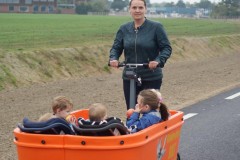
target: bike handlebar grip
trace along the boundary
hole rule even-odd
[[[143,63],[143,67],[145,68],[149,68],[149,63]],[[160,67],[160,63],[158,63],[157,68]]]
[[[127,65],[123,62],[120,63],[119,61],[118,66],[119,67],[123,67]],[[108,63],[108,66],[112,66],[110,64],[110,60]]]
[[[123,67],[127,65],[123,62],[122,62],[118,64],[118,67]]]
[[[145,68],[149,68],[149,64],[147,63],[143,63],[143,67]]]

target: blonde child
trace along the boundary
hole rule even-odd
[[[90,121],[101,121],[106,119],[107,117],[107,110],[106,106],[102,105],[104,104],[98,103],[93,103],[95,104],[91,104],[89,108],[89,117]]]
[[[48,120],[52,118],[54,118],[52,113],[45,113],[44,115],[40,116],[40,119],[39,117],[38,122],[43,122]]]
[[[73,105],[72,100],[64,96],[58,96],[54,98],[52,102],[52,109],[53,113],[47,113],[40,117],[39,120],[40,121],[44,121],[48,120],[52,118],[62,118],[64,119],[71,124],[79,125],[78,124],[76,118],[69,113],[73,110]]]
[[[167,106],[162,102],[162,98],[160,92],[154,89],[145,89],[140,92],[137,98],[137,104],[131,116],[127,120],[126,124],[129,129],[130,127],[131,132],[133,133],[139,131],[159,122],[167,120],[169,116],[169,114]]]
[[[89,107],[89,120],[92,121],[100,122],[101,124],[101,121],[105,121],[107,118],[107,110],[106,106],[102,105],[104,104],[98,103],[93,103],[95,104],[91,104]],[[118,129],[116,127],[115,129],[111,129],[108,131],[112,132],[113,135],[118,136],[116,135],[121,135]]]

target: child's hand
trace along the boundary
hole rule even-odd
[[[78,125],[77,122],[76,117],[70,114],[70,115],[67,116],[66,119],[69,123],[73,124]]]
[[[131,116],[134,111],[134,109],[130,108],[132,109],[127,110],[126,114],[127,118],[130,118]]]
[[[141,111],[141,109],[140,109],[138,104],[136,104],[134,112],[136,112],[140,113]]]

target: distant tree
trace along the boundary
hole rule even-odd
[[[58,0],[58,2],[57,0],[58,4],[73,4],[73,0]]]
[[[108,0],[97,0],[93,1],[90,3],[91,5],[92,12],[108,12],[109,11]]]
[[[176,7],[182,8],[186,8],[186,6],[184,2],[182,1],[184,0],[180,0],[176,3]]]
[[[114,10],[121,10],[128,6],[129,0],[114,0],[111,5],[111,8]]]
[[[211,9],[212,7],[212,3],[208,0],[202,0],[198,3],[196,3],[196,7],[206,9]]]
[[[174,2],[169,2],[171,3],[167,3],[163,6],[166,7],[175,7],[175,6]]]
[[[186,8],[190,8],[194,6],[194,4],[189,3],[191,2],[186,2],[185,4]]]
[[[167,3],[151,3],[151,7],[162,7]]]
[[[81,14],[87,14],[89,12],[108,12],[109,10],[109,5],[108,0],[91,0],[87,2],[83,2],[76,6],[76,13]]]
[[[150,0],[145,0],[146,2],[147,7],[151,7],[151,5]]]
[[[76,6],[76,13],[79,14],[86,14],[92,10],[91,5],[88,3],[81,3],[81,4]]]
[[[221,17],[226,18],[239,17],[240,15],[240,4],[239,0],[223,0],[215,6],[214,7],[212,12],[211,17],[216,18]]]

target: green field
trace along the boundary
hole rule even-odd
[[[0,49],[7,51],[26,50],[37,50],[43,48],[63,48],[76,47],[84,45],[88,45],[112,43],[116,32],[120,25],[131,20],[131,16],[91,16],[71,15],[49,14],[0,14]],[[164,19],[156,18],[152,20],[161,22],[164,26],[169,36],[175,37],[178,36],[211,36],[229,34],[240,34],[240,23],[233,21],[217,20],[201,19],[203,20],[195,19]]]
[[[107,65],[108,58],[110,49],[117,31],[121,24],[132,21],[131,16],[89,16],[73,15],[51,14],[0,14],[0,90],[10,87],[17,87],[34,82],[47,82],[57,80],[61,78],[78,77],[83,77],[94,74],[97,74],[110,71]],[[166,19],[156,18],[152,20],[161,22],[165,28],[171,42],[173,50],[173,55],[170,61],[176,61],[184,59],[195,59],[198,57],[204,57],[227,53],[239,52],[240,32],[240,22],[232,20],[191,19]]]

